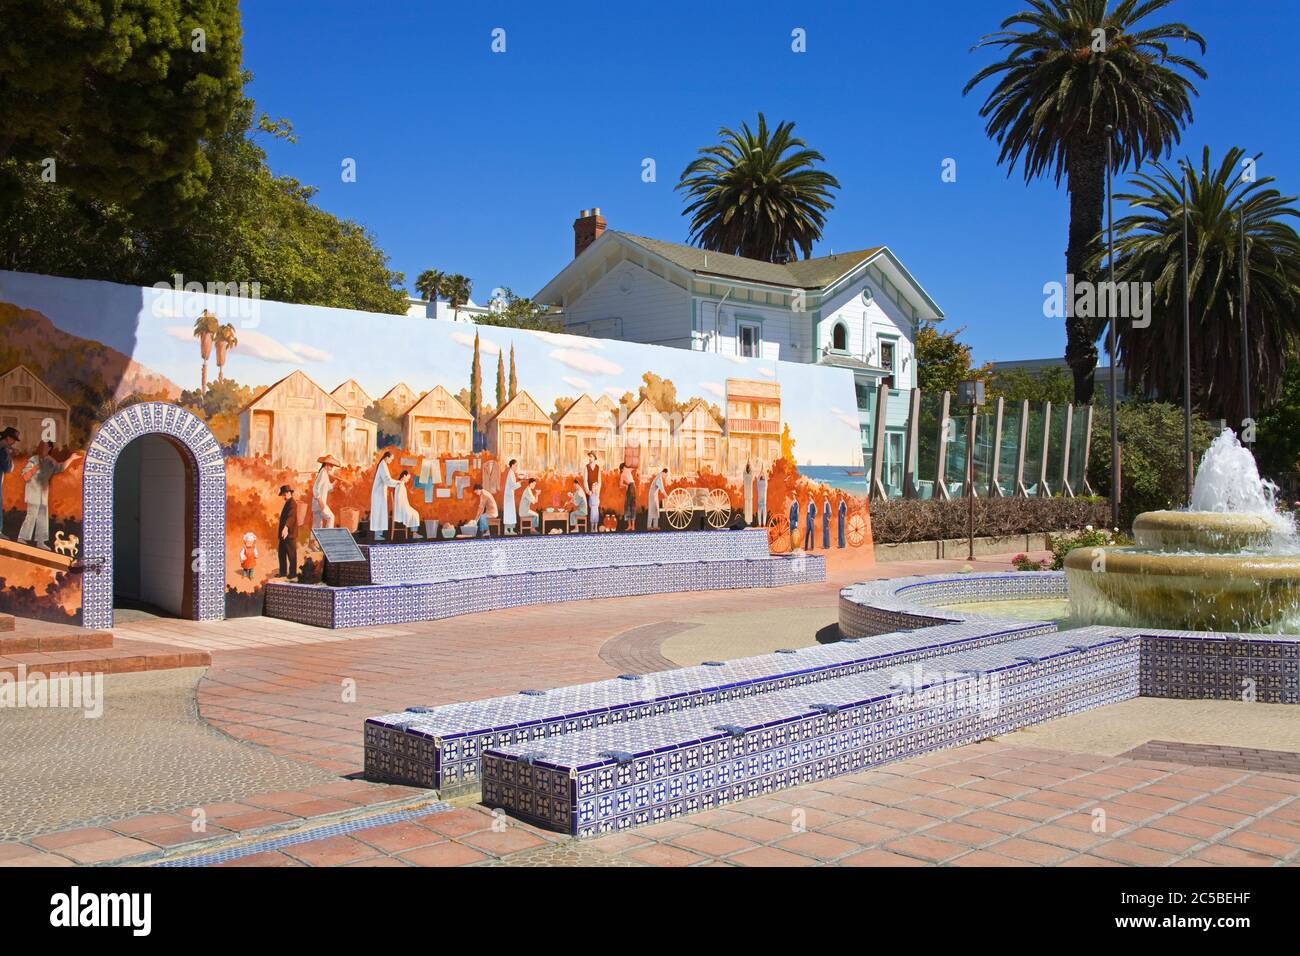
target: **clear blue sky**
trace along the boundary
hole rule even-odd
[[[258,108],[293,121],[299,142],[269,145],[272,169],[317,186],[322,207],[367,225],[410,284],[424,267],[461,272],[472,278],[476,302],[500,285],[531,296],[572,257],[572,222],[581,208],[600,206],[611,227],[677,242],[687,238],[676,179],[697,148],[713,142],[718,128],[756,117],[792,120],[843,185],[818,254],[886,244],[893,248],[973,345],[978,361],[1061,355],[1065,337],[1059,321],[1042,317],[1042,286],[1062,273],[1067,217],[1065,188],[1006,175],[977,115],[982,97],[960,95],[964,84],[992,55],[969,48],[1021,4],[1018,0],[914,0],[908,3],[436,3],[425,0],[315,0],[311,4],[243,3],[245,58]],[[1300,193],[1300,101],[1295,74],[1300,5],[1293,0],[1181,0],[1158,18],[1183,20],[1208,38],[1205,80],[1181,151],[1264,150],[1260,174],[1276,176],[1287,194]],[[346,156],[357,161],[357,183],[342,183],[339,165]],[[807,53],[791,52],[791,30],[806,29]],[[957,182],[941,182],[941,162],[957,159]],[[642,182],[642,159],[656,160],[657,183]],[[491,32],[506,30],[506,53],[491,53]]]

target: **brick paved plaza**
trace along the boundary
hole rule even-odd
[[[1300,731],[1275,705],[1139,699],[1105,707],[990,740],[788,790],[629,832],[579,842],[524,824],[467,799],[440,804],[430,792],[362,781],[361,723],[372,714],[516,692],[813,644],[835,623],[837,588],[855,579],[962,570],[966,562],[933,561],[832,568],[825,583],[765,591],[763,612],[741,591],[616,599],[492,612],[432,623],[333,632],[262,618],[211,623],[147,620],[117,628],[113,637],[175,655],[209,653],[211,667],[108,675],[104,719],[48,711],[0,712],[0,731],[21,741],[30,761],[9,760],[0,787],[0,863],[7,865],[145,864],[439,866],[455,865],[784,866],[817,865],[1294,865],[1300,856]],[[1005,569],[1008,559],[998,556],[975,562],[974,569]]]

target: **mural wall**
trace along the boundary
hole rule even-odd
[[[0,568],[4,611],[73,623],[83,622],[83,591],[115,590],[184,617],[260,614],[262,585],[280,575],[318,578],[320,561],[309,535],[324,461],[328,508],[336,525],[390,539],[472,533],[484,508],[477,485],[493,497],[497,519],[509,522],[525,509],[547,519],[545,531],[568,530],[579,495],[596,507],[588,531],[625,530],[631,485],[633,530],[703,519],[717,503],[769,525],[774,551],[804,546],[810,500],[818,523],[813,547],[869,548],[859,426],[850,371],[570,336],[285,304],[212,294],[0,272],[0,466],[3,508]],[[224,466],[224,487],[207,479],[200,498],[198,474],[210,474],[212,451],[194,435],[193,418],[209,430]],[[224,554],[196,529],[224,511]],[[199,600],[214,576],[224,576],[224,608]],[[809,466],[844,477],[826,486],[799,472]],[[172,585],[158,562],[183,563]],[[99,597],[84,623],[105,624]],[[139,424],[167,419],[172,433]],[[797,535],[788,533],[792,510],[798,510]],[[87,527],[108,543],[84,541]],[[114,449],[96,461],[95,447]]]

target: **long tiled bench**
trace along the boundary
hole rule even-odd
[[[533,822],[581,837],[659,821],[695,811],[1014,730],[1026,725],[1138,695],[1138,641],[1099,628],[1040,635],[947,654],[935,661],[936,672],[913,680],[888,667],[696,708],[623,725],[598,727],[551,738],[491,746],[483,755],[483,801]]]
[[[407,623],[524,605],[681,591],[776,587],[825,581],[825,558],[820,555],[773,556],[769,553],[765,529],[735,531],[552,535],[363,547],[368,561],[329,566],[329,586],[272,581],[265,586],[265,615],[328,628]]]
[[[615,679],[438,707],[413,707],[404,712],[369,718],[365,725],[365,766],[367,779],[436,788],[445,796],[472,791],[479,786],[481,754],[489,747],[544,740],[568,733],[621,724],[817,683],[888,666],[894,666],[1054,631],[1054,625],[1042,622],[982,622],[978,624],[956,624],[915,633],[894,633],[640,676]]]

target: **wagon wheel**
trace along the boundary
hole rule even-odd
[[[769,515],[768,520],[769,549],[772,554],[787,554],[791,549],[792,545],[788,522],[788,518],[784,515],[774,513]]]
[[[717,488],[710,490],[703,503],[707,521],[710,527],[717,529],[725,528],[730,520],[731,508],[731,500],[727,492],[722,489]]]
[[[846,538],[849,545],[856,548],[862,546],[866,539],[868,526],[866,517],[860,511],[856,511],[848,516],[846,524]]]
[[[677,488],[668,494],[661,509],[671,527],[675,530],[684,530],[689,526],[693,518],[693,499],[689,491],[684,488]]]

